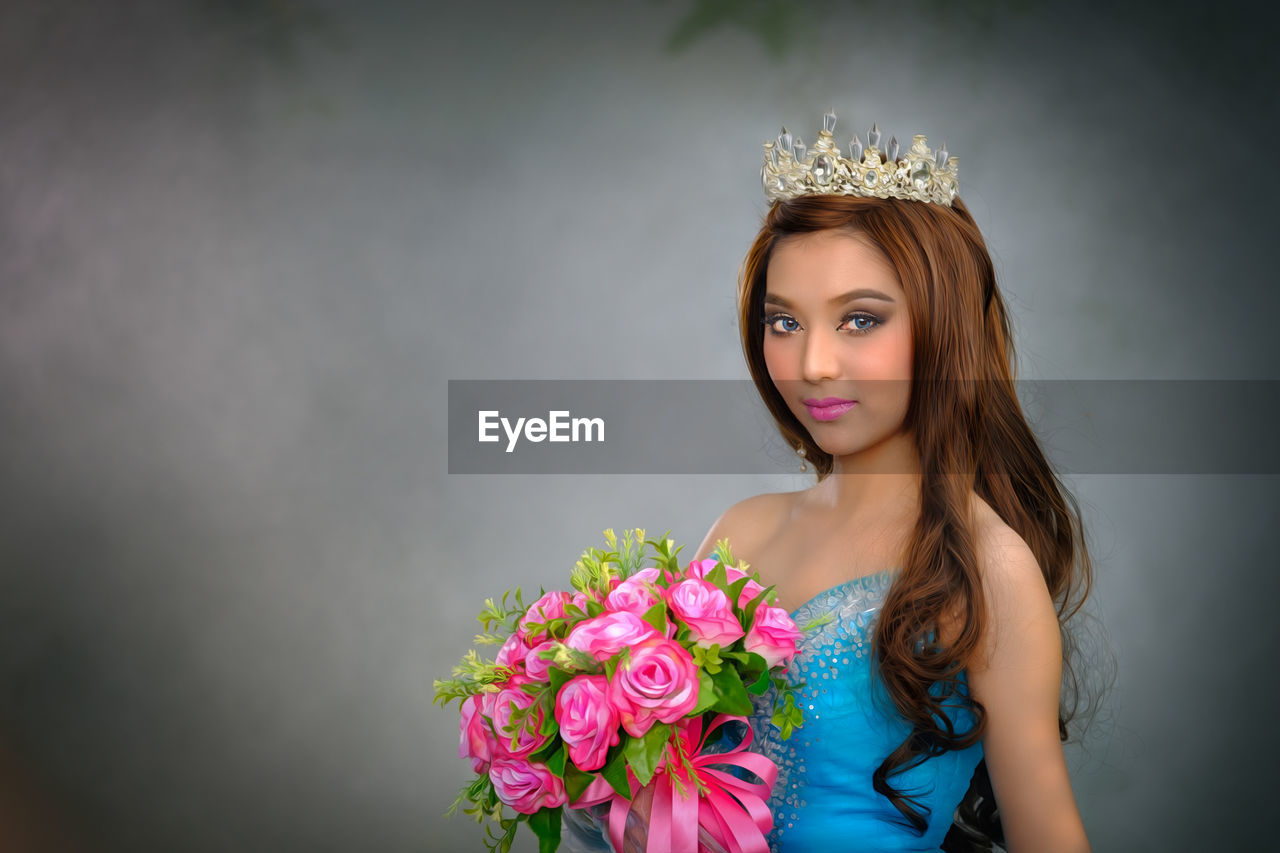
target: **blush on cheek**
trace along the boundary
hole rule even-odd
[[[766,330],[761,346],[761,352],[768,374],[775,380],[790,378],[790,374],[794,369],[788,370],[789,357],[785,346],[785,342],[771,338],[770,334]]]

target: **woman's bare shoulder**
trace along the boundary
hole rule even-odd
[[[988,613],[988,640],[1001,630],[1001,625],[1021,607],[1041,605],[1040,590],[1045,588],[1036,559],[1023,538],[1009,525],[991,505],[975,492],[970,492],[976,564]],[[948,643],[955,641],[964,617],[958,608],[943,620],[943,636]]]
[[[773,492],[751,496],[732,505],[715,520],[698,549],[694,559],[704,559],[710,555],[719,540],[727,538],[737,557],[754,551],[756,545],[770,537],[790,514],[795,498],[801,492]]]
[[[1004,636],[1007,642],[1023,642],[1019,639],[1036,620],[1054,628],[1052,640],[1056,638],[1057,616],[1042,568],[1031,548],[1019,533],[1006,523],[995,510],[979,498],[975,506],[975,543],[978,568],[989,618],[989,630],[986,639],[988,650]]]
[[[979,565],[984,581],[997,581],[1001,576],[1008,577],[1010,573],[1026,573],[1031,570],[1038,574],[1038,566],[1029,546],[1019,533],[1006,523],[996,510],[976,493],[972,493],[975,540]]]

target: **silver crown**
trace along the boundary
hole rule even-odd
[[[925,135],[915,135],[911,146],[900,160],[897,139],[891,138],[885,151],[879,149],[881,135],[875,123],[868,133],[865,148],[856,133],[849,145],[850,157],[845,158],[834,141],[836,114],[832,110],[824,116],[824,126],[811,150],[784,128],[777,139],[764,142],[764,163],[760,174],[767,201],[786,200],[805,195],[848,195],[915,200],[950,206],[957,193],[958,158],[948,155],[945,144],[935,153],[928,148]]]

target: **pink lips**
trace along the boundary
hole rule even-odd
[[[857,401],[834,397],[828,397],[820,399],[810,398],[803,401],[812,416],[819,421],[830,421],[837,418],[854,407]]]

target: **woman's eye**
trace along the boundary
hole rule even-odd
[[[847,316],[844,320],[844,324],[851,324],[851,331],[857,334],[863,334],[872,330],[880,324],[880,320],[873,315],[862,313],[855,313]]]
[[[773,334],[786,334],[796,331],[799,327],[797,321],[793,318],[787,315],[779,314],[773,314],[764,318],[764,323],[770,330]],[[782,324],[780,328],[778,324]]]

